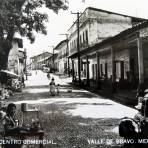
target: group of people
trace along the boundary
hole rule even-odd
[[[23,86],[24,87],[25,87],[24,78],[23,74],[22,76],[15,78],[8,77],[5,79],[8,79],[4,81],[6,82],[4,82],[0,80],[0,100],[7,99],[11,96],[14,95],[14,92],[19,91],[21,91]]]
[[[52,77],[52,79],[50,75],[50,73],[47,73],[47,77],[50,81],[50,77],[51,78],[51,80],[49,84],[49,89],[52,96],[54,96],[56,93],[56,91],[59,96],[60,90],[60,85],[58,83],[56,86],[54,79],[54,77]]]

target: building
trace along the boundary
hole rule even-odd
[[[97,64],[98,73],[96,73],[98,81],[102,81],[102,83],[105,87],[109,87],[110,85],[108,84],[115,84],[116,88],[127,89],[135,89],[141,84],[148,84],[148,55],[147,51],[148,45],[148,21],[146,21],[138,25],[132,27],[128,29],[109,39],[105,40],[100,43],[96,44],[93,48],[95,48]],[[92,50],[89,50],[88,53],[91,54]]]
[[[101,87],[106,88],[112,88],[113,83],[116,88],[127,89],[131,88],[132,89],[137,89],[138,85],[141,84],[148,84],[148,60],[147,62],[148,56],[147,50],[148,46],[148,21],[146,21],[138,25],[132,27],[122,32],[111,38],[102,41],[102,42],[98,43],[91,47],[89,47],[84,51],[80,51],[79,54],[81,56],[88,54],[86,55],[90,58],[93,53],[95,55],[96,63],[96,71],[92,71],[96,77],[95,81],[92,81],[89,76],[90,71],[89,67],[90,63],[89,59],[87,59],[87,78],[87,82],[93,82],[93,83],[89,85],[93,86],[93,85],[97,86],[101,84]],[[76,56],[77,52],[75,55],[72,56]]]
[[[19,58],[19,64],[18,62],[19,67],[18,72],[20,74],[24,73],[24,72],[26,65],[26,52],[24,51],[19,50],[18,54]]]
[[[68,52],[69,54],[68,47],[68,40],[64,40],[62,41],[58,44],[57,45],[54,49],[54,50],[58,51],[57,61],[56,59],[57,62],[56,63],[57,66],[56,66],[59,73],[64,74],[68,74]]]
[[[51,55],[46,61],[47,64],[50,69],[50,72],[58,72],[58,53],[55,53]]]
[[[103,10],[90,7],[89,7],[80,15],[79,20],[78,20],[70,27],[69,32],[69,42],[70,54],[69,58],[71,58],[72,62],[73,81],[77,81],[82,84],[90,86],[90,85],[96,87],[101,80],[106,82],[106,78],[115,81],[115,74],[111,72],[116,70],[112,70],[112,66],[116,67],[117,70],[122,69],[123,69],[123,65],[127,63],[117,62],[119,60],[115,60],[116,62],[116,66],[112,64],[112,60],[113,58],[111,55],[112,50],[108,50],[108,49],[113,49],[112,44],[112,48],[107,47],[108,43],[106,44],[102,44],[107,42],[106,41],[106,40],[110,40],[116,36],[129,28],[134,27],[135,25],[145,21],[145,19],[139,18],[134,17],[120,14]],[[120,55],[125,54],[120,52],[117,56],[118,59]],[[119,75],[119,71],[116,71],[116,77]],[[124,45],[120,44],[117,46],[122,46]],[[79,21],[79,28],[77,28],[78,24]],[[123,76],[123,70],[122,72],[122,78]],[[120,65],[122,66],[119,68],[119,64]],[[78,36],[78,32],[79,34],[79,39]],[[103,50],[103,52],[99,51]],[[99,64],[98,62],[99,59]]]
[[[23,73],[24,66],[25,62],[24,63],[25,57],[25,55],[24,50],[23,52],[21,48],[23,48],[23,43],[22,39],[18,38],[14,38],[12,42],[12,49],[10,51],[8,59],[8,70],[13,72],[19,75]]]
[[[43,67],[43,65],[49,66],[48,65],[47,59],[52,56],[52,54],[48,52],[44,52],[40,54],[32,57],[30,58],[31,64],[31,69],[34,70],[41,70]]]

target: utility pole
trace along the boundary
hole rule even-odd
[[[54,66],[54,46],[53,48],[53,68]]]
[[[53,71],[55,71],[54,68],[54,46],[49,46],[47,47],[52,47],[52,51],[53,49],[52,54],[53,67]]]
[[[43,64],[45,64],[45,51],[43,49],[43,57],[44,59]]]
[[[80,61],[80,51],[79,38],[80,31],[79,30],[79,24],[80,24],[79,20],[80,16],[79,17],[80,13],[81,12],[76,12],[78,13],[73,13],[71,14],[76,14],[77,16],[77,45],[78,59],[78,75],[79,87],[81,84],[81,74]]]
[[[70,77],[69,66],[69,58],[68,60],[69,52],[69,47],[68,42],[69,44],[68,34],[58,34],[61,35],[65,35],[67,40],[67,48],[66,52],[67,64],[68,64],[67,67],[68,71],[67,69],[67,72]]]

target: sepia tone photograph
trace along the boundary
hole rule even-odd
[[[148,22],[147,1],[145,0],[83,0],[0,0],[0,148],[141,148],[148,148],[148,86]]]

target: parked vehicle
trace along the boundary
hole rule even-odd
[[[43,72],[48,73],[50,72],[50,68],[46,67],[43,67]]]
[[[124,147],[125,145],[125,147],[129,146],[128,147],[132,146],[132,148],[140,148],[138,147],[147,148],[148,146],[148,140],[146,143],[145,139],[148,139],[148,93],[145,93],[144,97],[139,96],[138,105],[135,107],[137,108],[139,112],[133,117],[135,118],[130,118],[126,117],[122,119],[119,125],[119,135],[125,139]],[[133,139],[133,140],[130,144],[129,140],[127,144],[127,139]]]

